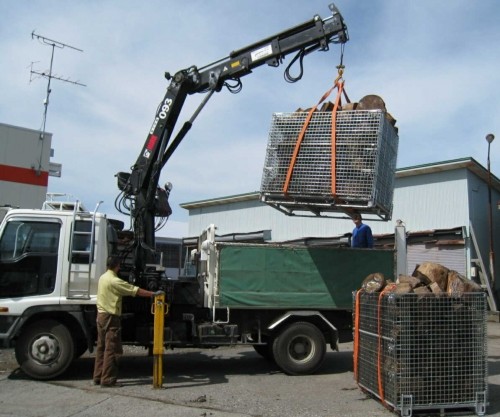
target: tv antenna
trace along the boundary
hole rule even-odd
[[[49,71],[40,72],[33,69],[33,62],[31,63],[30,76],[30,83],[33,79],[33,74],[46,78],[47,78],[48,82],[47,81],[46,97],[44,101],[44,110],[42,126],[39,139],[43,141],[45,133],[46,124],[49,101],[51,90],[51,81],[54,79],[73,84],[85,87],[86,85],[77,81],[73,81],[68,78],[65,78],[52,74],[55,48],[63,49],[68,48],[81,52],[84,51],[75,47],[46,37],[38,34],[33,30],[31,35],[32,39],[38,39],[43,45],[52,46],[50,65]],[[43,144],[37,171],[37,175],[39,175],[41,170],[41,165],[43,150]]]

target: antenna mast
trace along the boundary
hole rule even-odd
[[[35,74],[47,78],[48,82],[47,84],[46,97],[44,101],[44,110],[42,126],[40,134],[40,141],[44,139],[49,101],[49,97],[51,92],[51,80],[54,79],[85,87],[86,85],[77,81],[73,81],[68,78],[64,78],[56,76],[52,72],[55,48],[63,49],[64,48],[69,48],[83,53],[83,50],[67,44],[54,40],[48,38],[38,34],[36,34],[34,30],[31,35],[32,39],[37,39],[43,44],[52,47],[50,66],[48,73],[46,72],[40,72],[33,70],[33,63],[31,64],[30,75],[30,83],[32,80],[32,75]],[[39,175],[41,170],[41,165],[43,150],[43,143],[37,170],[37,175]]]

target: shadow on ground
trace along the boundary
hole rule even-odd
[[[251,349],[247,348],[243,349],[239,348],[231,349],[225,349],[192,350],[188,351],[178,350],[164,354],[163,359],[163,374],[168,379],[171,386],[198,386],[227,383],[231,375],[269,375],[282,373],[273,361],[264,358]],[[126,386],[129,380],[131,385],[151,385],[153,372],[153,357],[148,355],[146,351],[142,353],[137,351],[132,354],[127,352],[119,360],[119,379]],[[84,356],[74,361],[65,373],[52,381],[58,382],[85,381],[91,381],[94,363],[94,356],[86,352]],[[315,374],[322,375],[342,373],[352,371],[352,350],[343,352],[327,352],[322,368]],[[18,368],[10,372],[9,379],[31,379]]]

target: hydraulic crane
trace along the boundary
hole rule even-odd
[[[317,15],[305,22],[240,49],[231,52],[228,56],[201,68],[194,66],[181,70],[173,75],[166,73],[165,77],[170,81],[165,95],[160,103],[145,142],[135,163],[129,173],[121,172],[117,174],[120,193],[115,204],[121,212],[130,211],[132,216],[135,239],[133,246],[133,265],[130,280],[154,289],[157,285],[154,266],[157,261],[155,249],[155,231],[162,221],[156,222],[155,217],[165,219],[172,213],[168,200],[170,185],[163,187],[158,186],[161,171],[189,130],[197,116],[214,92],[219,92],[224,86],[234,93],[241,91],[241,77],[248,75],[256,68],[265,64],[275,67],[279,66],[287,55],[297,53],[285,70],[286,81],[294,82],[302,77],[302,60],[308,54],[316,50],[327,51],[330,44],[343,44],[348,41],[347,28],[338,9],[332,3],[329,7],[332,15],[324,19]],[[186,121],[172,140],[172,134],[187,96],[197,93],[206,93],[204,99],[190,120]],[[300,64],[300,74],[296,78],[290,75],[289,69],[297,60]]]

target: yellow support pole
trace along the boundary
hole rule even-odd
[[[154,327],[153,350],[154,363],[153,368],[153,388],[162,388],[163,378],[163,360],[164,338],[164,318],[168,310],[168,305],[165,304],[165,294],[155,296],[152,308],[152,312],[154,315]]]

